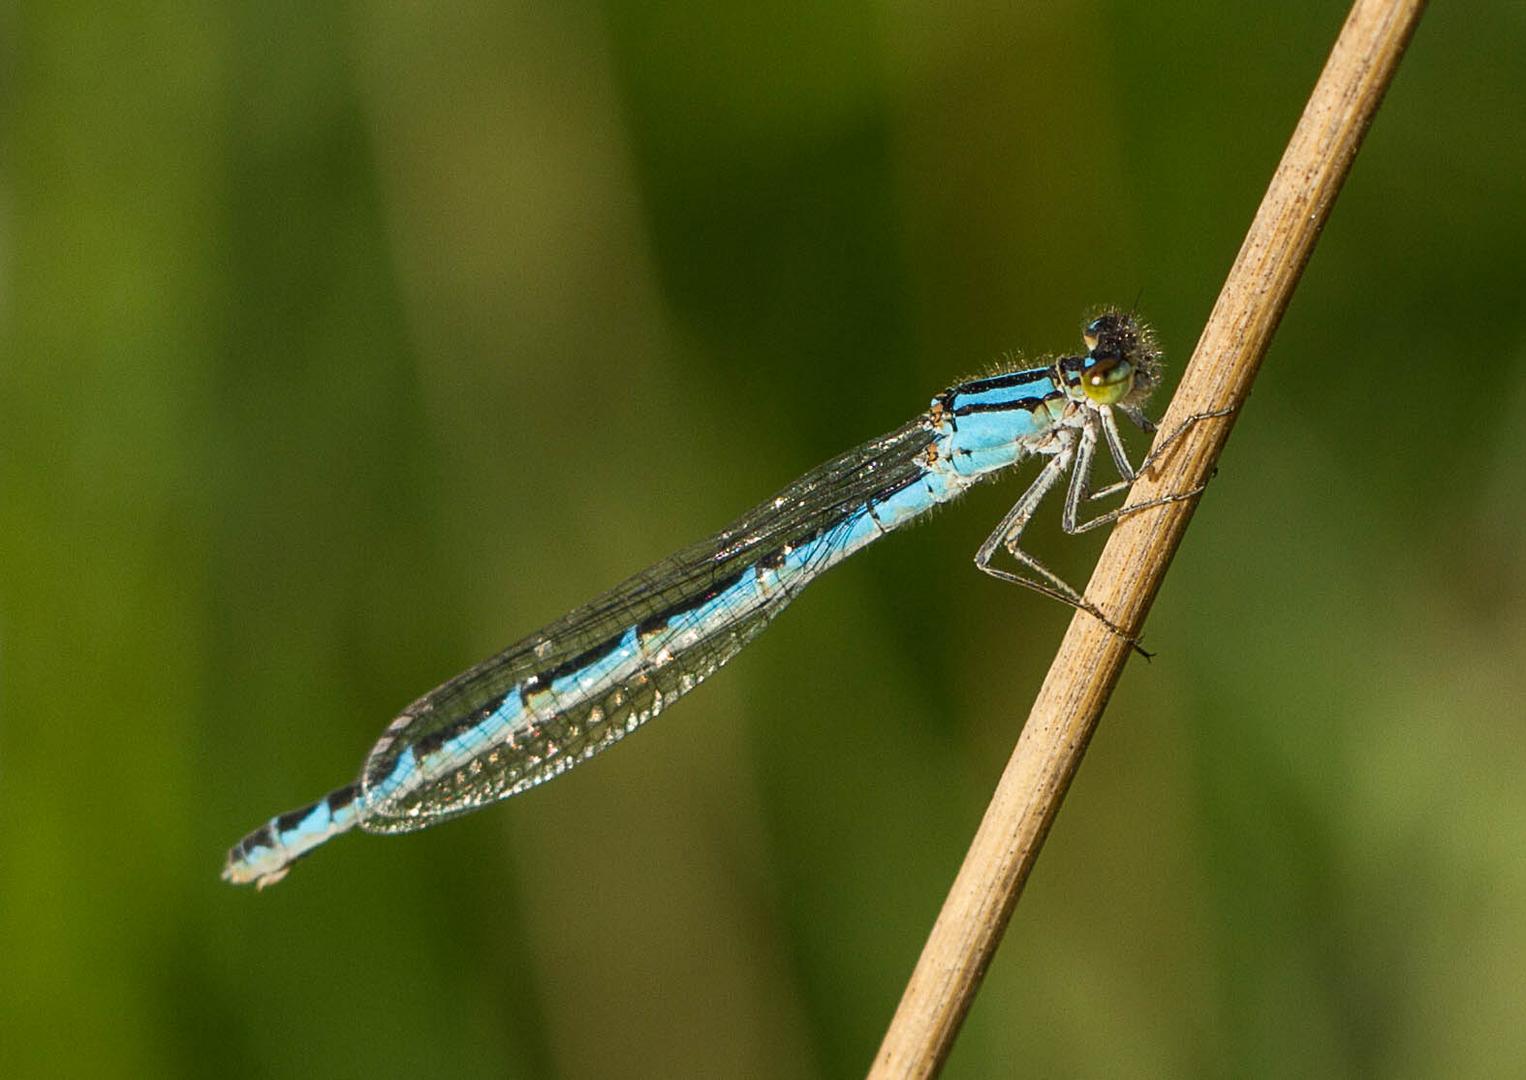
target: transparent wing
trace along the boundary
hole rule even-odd
[[[363,828],[377,833],[418,829],[535,786],[612,745],[718,669],[763,629],[800,589],[841,555],[840,539],[857,510],[917,478],[935,431],[921,417],[894,432],[853,449],[810,472],[709,539],[682,550],[420,698],[400,714],[374,746],[362,770]],[[760,564],[777,566],[775,587],[735,613],[707,609],[705,602]],[[637,626],[652,628],[642,636],[644,662],[604,674],[597,660]],[[495,728],[490,720],[530,686],[540,687],[532,714],[511,726]],[[803,562],[778,559],[780,553],[810,545],[811,556]],[[559,679],[576,689],[556,695],[544,689]],[[398,777],[423,762],[419,775]]]

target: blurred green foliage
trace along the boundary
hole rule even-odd
[[[4,233],[0,429],[0,1076],[844,1076],[867,1065],[1069,613],[975,573],[969,555],[1025,482],[1006,481],[830,575],[723,675],[622,749],[527,797],[417,837],[343,839],[262,896],[217,881],[223,850],[250,827],[347,779],[388,717],[417,693],[738,513],[819,460],[912,416],[935,391],[1005,353],[1071,350],[1089,304],[1140,302],[1178,365],[1186,357],[1343,16],[1342,4],[834,4],[20,5],[0,18]],[[1435,5],[1400,71],[1147,628],[1157,660],[1128,670],[952,1059],[949,1076],[1508,1076],[1526,1055],[1526,543],[1526,154],[1521,5]],[[1065,542],[1046,518],[1036,546],[1083,582],[1098,542]]]

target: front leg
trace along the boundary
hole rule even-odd
[[[1115,522],[1124,517],[1146,509],[1194,498],[1205,490],[1207,485],[1203,484],[1187,491],[1156,498],[1119,508],[1078,524],[1072,519],[1073,528],[1067,527],[1067,531],[1082,532]],[[1156,445],[1142,463],[1134,478],[1152,468],[1164,455],[1167,450],[1180,436],[1201,421],[1228,415],[1234,411],[1233,406],[1222,409],[1192,414]],[[1112,486],[1090,497],[1094,499],[1132,485],[1132,479]],[[1116,435],[1116,425],[1109,432],[1109,437]]]
[[[1108,449],[1121,480],[1089,495],[1088,502],[1106,498],[1130,487],[1138,475],[1128,458],[1112,409],[1100,408],[1096,412]],[[1131,409],[1125,413],[1144,430],[1153,431],[1154,427],[1138,409]]]
[[[1234,405],[1225,408],[1190,414],[1173,430],[1153,447],[1141,465],[1139,472],[1143,473],[1151,469],[1165,454],[1167,450],[1186,432],[1204,420],[1227,416],[1235,411]]]
[[[1103,499],[1131,486],[1137,477],[1153,468],[1165,455],[1168,449],[1187,431],[1203,420],[1227,416],[1235,411],[1234,406],[1192,414],[1153,447],[1138,469],[1126,468],[1127,464],[1115,424],[1107,423],[1111,418],[1107,413],[1101,414],[1106,418],[1104,428],[1115,462],[1120,462],[1119,471],[1124,479],[1089,495],[1087,500],[1092,501]],[[1206,485],[1202,485],[1190,491],[1115,510],[1084,523],[1078,531],[1083,531],[1115,521],[1136,511],[1176,501],[1182,501],[1201,493]],[[1154,432],[1156,427],[1135,408],[1125,413],[1146,432]]]

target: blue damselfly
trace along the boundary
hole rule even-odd
[[[1033,454],[1048,458],[1037,477],[976,553],[975,562],[986,573],[1033,588],[1107,619],[1072,588],[1019,547],[1019,538],[1045,495],[1069,476],[1061,523],[1068,533],[1085,531],[1136,510],[1196,493],[1160,499],[1080,520],[1085,502],[1126,489],[1135,478],[1116,423],[1120,413],[1147,432],[1154,430],[1141,408],[1159,381],[1159,356],[1151,333],[1130,314],[1108,309],[1084,325],[1087,353],[963,382],[935,396],[927,410],[904,426],[839,456],[807,474],[709,539],[684,549],[418,699],[392,722],[369,753],[357,780],[305,808],[275,817],[240,841],[229,853],[223,878],[265,886],[283,878],[294,861],[331,837],[355,827],[381,834],[420,829],[536,786],[609,747],[703,681],[747,644],[817,575],[884,535]],[[1122,480],[1097,493],[1088,488],[1098,442],[1105,445]],[[1015,559],[1016,570],[993,562],[1003,549]]]

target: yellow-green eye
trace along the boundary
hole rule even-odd
[[[1130,362],[1120,357],[1099,360],[1082,371],[1081,384],[1084,392],[1089,399],[1100,405],[1114,405],[1126,397],[1133,388],[1134,368]]]

